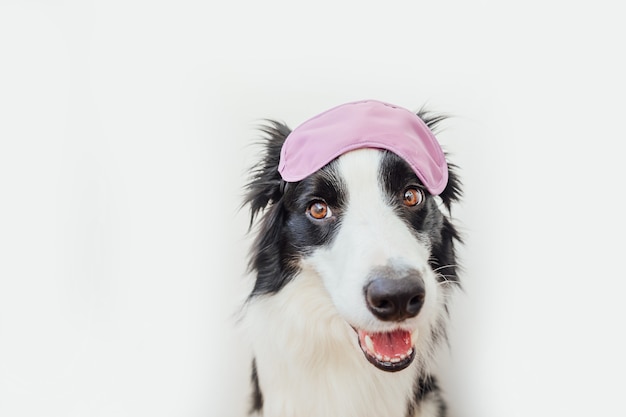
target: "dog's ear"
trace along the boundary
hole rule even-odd
[[[448,162],[448,181],[446,187],[442,192],[440,196],[446,208],[450,212],[453,203],[459,201],[462,195],[462,185],[457,173],[458,168],[455,164]],[[448,156],[446,154],[446,159]]]
[[[285,140],[292,131],[285,124],[275,121],[267,120],[265,124],[259,128],[265,135],[261,140],[261,145],[263,149],[259,163],[251,169],[250,179],[246,186],[246,193],[244,199],[244,204],[250,205],[250,226],[252,225],[257,215],[268,206],[280,200],[282,196],[285,183],[282,179],[278,171],[281,148]]]
[[[269,120],[259,128],[264,134],[260,143],[262,149],[258,164],[250,170],[250,179],[246,186],[246,192],[243,203],[250,206],[250,229],[259,214],[263,214],[251,252],[249,263],[249,270],[256,272],[256,279],[250,297],[278,291],[294,275],[296,266],[281,247],[284,243],[282,225],[286,220],[287,213],[284,207],[283,197],[287,184],[282,178],[278,170],[281,150],[284,142],[291,131],[285,124],[275,121]]]
[[[440,196],[447,210],[450,211],[452,204],[460,199],[462,195],[462,185],[458,175],[457,174],[458,167],[454,164],[449,162],[449,156],[446,152],[446,158],[448,166],[448,182],[446,188],[441,192]],[[435,133],[439,130],[441,122],[447,119],[448,115],[432,113],[423,107],[417,112],[417,116],[423,120],[430,130]]]

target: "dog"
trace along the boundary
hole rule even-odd
[[[451,219],[451,208],[462,196],[456,165],[449,164],[432,131],[445,117],[421,110],[417,113],[373,99],[340,105],[303,123],[292,131],[286,124],[268,119],[261,129],[263,151],[245,186],[244,206],[249,205],[251,231],[256,226],[256,237],[250,248],[249,268],[255,283],[244,305],[243,325],[250,338],[252,355],[250,415],[268,417],[445,417],[447,406],[435,375],[436,352],[446,345],[446,325],[449,319],[448,304],[451,294],[460,286],[454,246],[462,241]]]

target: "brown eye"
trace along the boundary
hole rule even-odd
[[[326,203],[322,201],[316,201],[310,205],[307,211],[310,216],[315,219],[319,220],[330,217],[332,213],[330,209]]]
[[[403,197],[403,201],[406,206],[410,207],[414,207],[420,205],[424,200],[424,195],[423,190],[412,188],[406,190]]]

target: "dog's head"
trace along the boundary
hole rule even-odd
[[[436,342],[445,336],[446,303],[450,290],[458,284],[454,243],[460,237],[448,217],[451,206],[460,196],[460,183],[451,164],[446,165],[447,182],[438,195],[433,195],[408,162],[391,150],[372,147],[360,147],[341,154],[314,172],[297,181],[285,181],[279,172],[280,152],[291,130],[282,123],[270,122],[263,129],[266,134],[265,152],[248,185],[246,200],[251,209],[251,225],[258,214],[263,213],[249,266],[257,274],[251,297],[278,292],[304,269],[315,271],[328,293],[338,313],[352,328],[366,358],[378,368],[388,371],[404,370],[413,360],[417,351],[426,354],[431,353]],[[421,111],[417,115],[431,130],[444,118]]]

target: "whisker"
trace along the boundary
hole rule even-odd
[[[455,285],[459,285],[459,282],[456,276],[457,275],[447,275],[439,273],[437,273],[436,276],[438,280],[438,285],[445,286]]]
[[[434,269],[433,272],[435,272],[435,273],[441,270],[441,269],[450,268],[455,268],[460,266],[455,264],[452,264],[448,265],[440,266]]]

